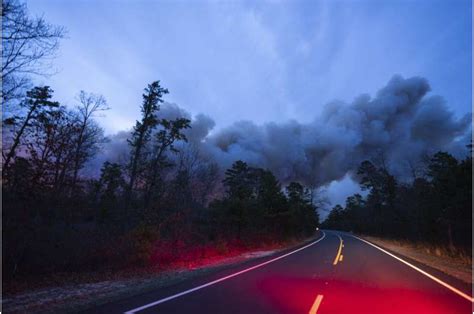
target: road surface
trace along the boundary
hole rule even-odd
[[[346,233],[325,230],[316,241],[277,255],[253,261],[200,278],[114,303],[108,304],[94,309],[94,313],[279,313],[308,313],[313,314],[342,313],[416,313],[443,314],[452,313],[459,314],[472,312],[471,286],[435,270],[391,253]]]

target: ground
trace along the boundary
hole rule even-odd
[[[444,248],[431,246],[424,244],[417,244],[405,241],[390,240],[377,237],[367,236],[360,236],[363,238],[386,249],[412,259],[416,261],[441,271],[467,283],[472,284],[472,258],[468,255],[459,253],[453,254]]]

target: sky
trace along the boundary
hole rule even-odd
[[[68,37],[62,41],[55,64],[58,71],[53,77],[41,79],[55,90],[56,99],[65,104],[74,105],[79,90],[102,94],[112,108],[101,121],[108,135],[129,129],[139,117],[142,90],[149,83],[158,79],[171,93],[164,98],[194,115],[203,113],[215,120],[217,130],[238,121],[249,120],[259,124],[270,122],[283,122],[292,119],[305,124],[318,116],[327,102],[337,99],[349,102],[364,92],[373,95],[396,73],[404,77],[421,76],[429,81],[433,93],[444,97],[449,107],[458,116],[471,112],[472,26],[472,2],[468,0],[438,1],[237,1],[66,0],[29,0],[28,7],[31,13],[43,16],[51,23],[66,26]],[[345,179],[342,190],[354,190],[354,184]],[[336,193],[334,188],[327,193]]]

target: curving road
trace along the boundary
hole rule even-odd
[[[472,312],[471,286],[461,282],[440,272],[384,250],[347,233],[324,230],[316,241],[278,255],[257,260],[193,280],[97,308],[92,312],[99,313],[271,313],[308,313],[312,314],[343,313],[400,313],[459,314]]]

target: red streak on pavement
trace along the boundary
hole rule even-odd
[[[402,313],[425,314],[445,314],[454,313],[450,303],[457,301],[456,297],[452,298],[445,297],[454,295],[447,290],[447,295],[428,291],[415,290],[392,286],[385,288],[374,286],[369,286],[361,283],[321,278],[315,279],[280,277],[261,280],[258,288],[267,299],[268,303],[273,304],[277,313],[307,313],[314,301],[315,295],[324,295],[324,303],[318,310],[318,314],[330,313],[334,314],[341,313],[362,313],[367,314],[374,313],[397,314]],[[464,302],[466,306],[465,314],[471,312],[471,304],[460,298],[458,302]]]
[[[272,278],[265,279],[258,283],[258,288],[262,296],[267,299],[268,304],[272,304],[272,305],[277,313],[307,313],[313,304],[316,295],[321,294],[324,285],[319,280],[304,278],[274,277]],[[322,313],[321,309],[318,313]]]
[[[235,240],[219,243],[199,244],[190,244],[183,241],[165,241],[156,241],[153,246],[149,249],[149,265],[157,270],[172,269],[193,269],[204,266],[213,266],[228,258],[238,257],[245,253],[250,253],[254,251],[260,251],[281,249],[285,245],[280,243],[265,243],[262,241],[258,247],[253,247],[243,244],[241,241]]]

